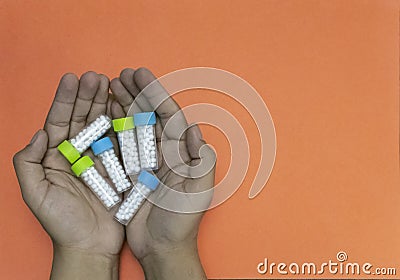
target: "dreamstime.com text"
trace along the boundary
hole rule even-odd
[[[306,262],[299,264],[295,262],[289,264],[282,262],[277,263],[275,262],[269,262],[267,258],[266,258],[256,266],[259,274],[282,275],[320,275],[327,273],[334,275],[369,275],[373,276],[388,275],[386,276],[396,275],[396,268],[390,267],[376,267],[368,262],[363,263],[353,262],[348,262],[348,257],[346,252],[341,251],[337,253],[335,261],[329,260],[326,262],[319,264],[311,262]]]

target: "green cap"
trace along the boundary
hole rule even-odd
[[[71,169],[74,173],[76,176],[80,176],[83,172],[89,168],[94,165],[94,163],[89,156],[84,156],[81,158],[72,165]]]
[[[124,118],[115,119],[111,122],[113,122],[113,127],[115,132],[118,132],[126,130],[132,129],[135,127],[134,124],[133,117],[128,117]]]
[[[57,148],[63,155],[71,164],[73,163],[80,158],[80,154],[78,151],[69,141],[65,140],[60,144],[59,144]]]

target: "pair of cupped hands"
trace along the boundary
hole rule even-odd
[[[158,142],[162,134],[163,140],[169,144],[164,152],[168,153],[168,146],[179,145],[179,152],[176,156],[184,159],[187,166],[196,166],[201,160],[212,161],[216,159],[214,153],[205,143],[197,125],[189,126],[184,117],[170,119],[181,112],[177,104],[157,81],[153,74],[145,68],[123,70],[118,78],[110,80],[104,75],[89,71],[79,78],[73,74],[65,74],[61,79],[43,128],[36,133],[28,145],[14,156],[14,165],[24,200],[51,238],[54,250],[53,265],[51,275],[52,279],[118,279],[119,255],[126,236],[130,248],[142,266],[146,279],[205,279],[205,274],[200,262],[197,251],[197,236],[199,224],[203,213],[185,214],[162,209],[146,200],[131,222],[125,227],[112,218],[116,210],[107,211],[85,184],[71,172],[71,166],[56,148],[64,140],[75,136],[82,128],[102,114],[106,114],[114,119],[125,117],[137,95],[151,83],[151,89],[143,92],[143,97],[135,103],[140,111],[155,111],[157,115],[156,133]],[[184,193],[199,192],[212,188],[214,183],[214,169],[200,178],[192,178],[172,172],[175,167],[165,163],[161,155],[159,168],[155,173],[164,185]],[[107,179],[107,174],[99,161],[89,152],[99,171]],[[175,133],[174,127],[185,128],[185,132],[182,136],[180,130]],[[177,123],[167,128],[165,124],[170,120]],[[106,135],[113,138],[116,145],[114,132],[110,131]],[[162,133],[164,129],[168,129],[167,133]]]

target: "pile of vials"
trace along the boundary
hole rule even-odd
[[[158,166],[157,146],[155,130],[156,117],[154,112],[144,112],[125,118],[111,120],[108,116],[102,115],[85,127],[74,137],[61,143],[57,148],[72,165],[71,169],[76,176],[81,178],[108,210],[121,202],[120,194],[132,188],[115,215],[116,219],[126,226],[139,209],[145,200],[157,187],[159,183],[158,178],[144,170],[156,170]],[[104,178],[96,168],[93,160],[88,156],[81,156],[90,146],[93,153],[100,161],[108,175],[110,182]],[[109,130],[112,125],[117,136],[123,164],[119,160],[115,151],[113,143],[109,137],[100,138]],[[137,180],[132,184],[127,175],[138,175]]]

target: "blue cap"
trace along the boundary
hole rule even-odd
[[[103,153],[103,152],[108,150],[113,149],[113,144],[110,138],[109,137],[105,137],[95,142],[91,145],[91,148],[94,154],[95,155],[97,156],[99,154]]]
[[[141,171],[138,177],[138,181],[142,183],[147,187],[153,191],[156,189],[159,183],[159,179],[148,172],[143,170],[144,171]]]
[[[156,116],[154,112],[144,112],[142,113],[138,113],[134,114],[134,122],[135,126],[152,125],[156,124]]]

